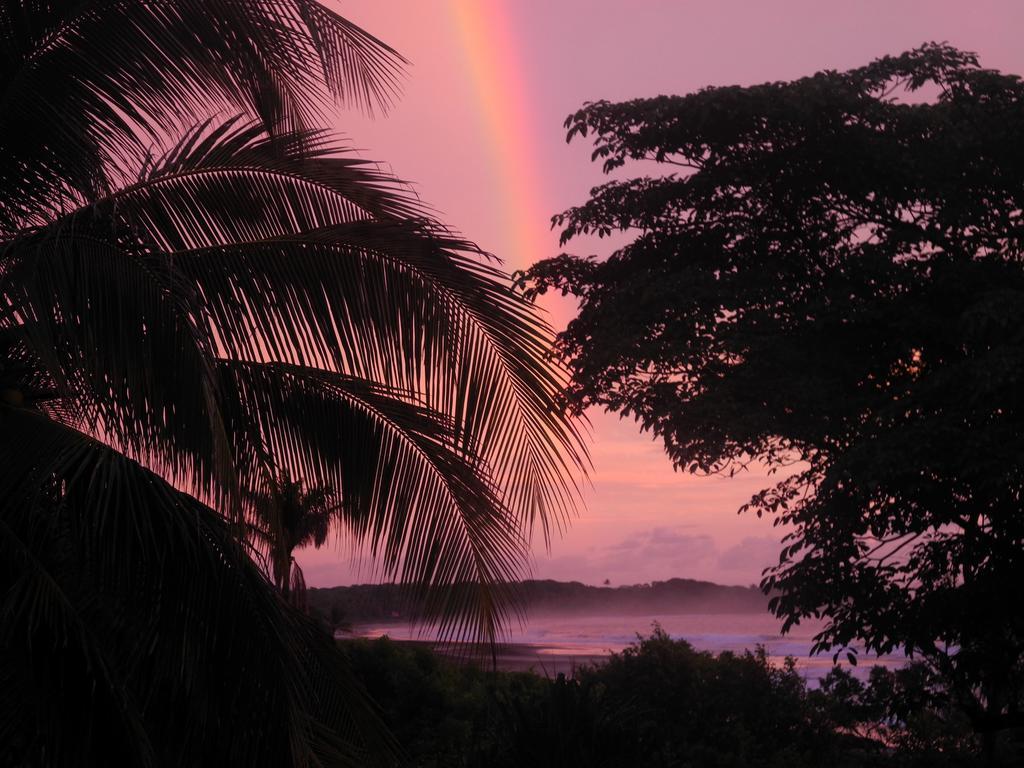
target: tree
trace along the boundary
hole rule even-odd
[[[531,296],[553,289],[579,296],[579,313],[558,340],[558,350],[574,371],[567,399],[579,411],[594,404],[633,417],[661,438],[678,469],[732,473],[756,461],[789,475],[745,507],[785,526],[786,547],[762,583],[786,629],[805,617],[825,615],[815,649],[855,652],[855,641],[878,653],[901,648],[939,668],[978,728],[987,733],[1022,722],[1024,696],[1024,598],[1014,586],[1024,581],[1024,518],[1020,506],[1024,472],[1024,271],[1021,267],[1024,230],[1024,87],[1017,77],[980,68],[973,55],[935,44],[845,72],[828,71],[791,82],[705,89],[687,96],[589,104],[567,119],[568,138],[591,135],[606,173],[641,160],[673,172],[609,182],[594,189],[587,203],[554,217],[564,243],[578,236],[626,232],[632,240],[604,260],[564,255],[537,264],[520,278]]]
[[[836,730],[854,735],[870,744],[883,745],[909,755],[918,755],[920,765],[962,764],[962,758],[974,751],[975,735],[967,723],[963,713],[944,693],[942,682],[934,680],[934,672],[922,662],[912,662],[894,671],[878,665],[871,668],[866,681],[862,682],[844,668],[836,666],[822,679],[816,697],[825,717]]]
[[[370,109],[387,106],[403,61],[393,50],[313,0],[113,3],[6,2],[0,5],[0,670],[0,759],[11,764],[80,765],[362,763],[375,724],[326,633],[283,602],[251,560],[259,548],[246,534],[259,518],[253,503],[284,472],[337,492],[334,527],[376,556],[381,575],[405,582],[448,631],[493,636],[510,610],[508,582],[520,573],[529,530],[571,510],[582,453],[573,422],[551,408],[563,374],[544,360],[547,328],[478,249],[427,216],[403,185],[351,154],[324,129],[337,101]]]
[[[311,546],[319,548],[327,542],[334,513],[333,490],[327,486],[308,487],[300,480],[293,480],[285,469],[273,482],[268,494],[253,499],[253,506],[260,523],[255,530],[269,553],[270,569],[275,584],[286,600],[302,610],[306,609],[306,587],[303,571],[292,555],[296,549]]]

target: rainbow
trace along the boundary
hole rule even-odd
[[[479,106],[480,126],[492,157],[492,178],[501,212],[502,240],[497,255],[503,259],[507,270],[522,269],[540,259],[554,255],[552,239],[548,224],[552,211],[546,209],[539,170],[539,155],[532,139],[537,126],[530,98],[530,91],[516,42],[506,0],[448,0],[448,7],[471,86]]]

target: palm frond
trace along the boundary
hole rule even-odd
[[[484,453],[510,508],[526,523],[558,526],[572,512],[576,491],[571,477],[583,469],[580,434],[551,407],[565,378],[546,358],[551,333],[529,304],[513,293],[504,274],[481,258],[473,246],[435,224],[395,180],[326,139],[278,137],[273,143],[256,125],[230,120],[202,126],[146,171],[138,183],[98,203],[99,216],[115,217],[121,230],[152,246],[196,294],[194,313],[206,318],[216,345],[228,357],[253,361],[272,360],[308,365],[393,384],[420,393],[428,406],[454,419],[461,449],[468,455]],[[97,215],[91,208],[58,222],[58,227],[80,227],[79,218]]]
[[[328,143],[311,153],[297,140],[294,154],[269,160],[259,139],[241,140],[242,130],[176,163],[161,179],[161,196],[181,192],[181,197],[150,199],[147,190],[121,199],[121,206],[140,205],[138,217],[155,222],[151,209],[191,210],[192,220],[160,223],[157,238],[187,246],[177,254],[181,269],[202,285],[220,340],[232,353],[252,360],[266,356],[392,382],[424,393],[430,406],[455,416],[467,451],[488,450],[490,433],[494,457],[516,454],[524,463],[513,466],[503,459],[492,462],[499,472],[509,469],[498,484],[516,491],[509,504],[525,517],[543,522],[569,513],[575,491],[565,476],[582,470],[580,436],[551,407],[565,379],[546,357],[551,333],[529,304],[513,293],[502,272],[482,259],[474,246],[438,226],[394,181]],[[230,217],[217,206],[222,199],[239,201],[232,209],[249,213]],[[252,172],[251,152],[260,156],[259,175]],[[269,211],[261,201],[272,195],[276,205]],[[542,477],[544,467],[557,467]]]
[[[481,250],[436,222],[404,184],[347,152],[324,131],[332,99],[370,110],[385,106],[397,88],[402,57],[315,0],[86,0],[74,3],[2,0],[0,9],[0,458],[0,762],[61,764],[362,764],[368,743],[385,743],[327,635],[285,606],[256,565],[263,557],[251,538],[280,535],[284,527],[257,507],[284,472],[338,491],[332,519],[375,559],[381,576],[403,581],[449,635],[493,640],[515,609],[510,584],[520,575],[533,522],[561,521],[576,503],[574,477],[586,463],[576,425],[554,407],[565,376],[545,360],[551,333]],[[303,581],[287,551],[275,554],[279,580]],[[321,523],[305,532],[323,541]]]
[[[7,324],[88,407],[92,431],[199,496],[217,504],[265,489],[282,453],[297,476],[342,486],[354,537],[384,557],[383,572],[432,592],[471,580],[492,593],[460,617],[442,610],[451,627],[470,624],[489,634],[504,614],[495,597],[519,571],[494,569],[487,558],[523,561],[522,541],[511,534],[562,525],[576,503],[574,477],[585,465],[577,427],[553,407],[565,376],[546,359],[551,334],[530,305],[512,292],[504,275],[464,241],[430,220],[396,181],[313,135],[269,138],[259,126],[235,119],[203,124],[143,171],[133,185],[14,241],[1,259],[10,310]],[[256,413],[270,402],[260,389],[240,393],[237,372],[245,362],[301,370],[305,397],[331,373],[341,382],[377,382],[400,394],[393,401],[416,407],[397,421],[414,443],[432,429],[431,448],[443,447],[444,478],[459,479],[457,492],[419,497],[427,485],[383,476],[355,455],[334,460],[343,431],[320,443],[320,424],[306,420],[290,432],[287,444],[267,444],[268,422]],[[396,515],[396,499],[416,510],[435,503],[455,523],[484,509],[491,522],[457,540],[416,514]],[[380,461],[390,460],[392,432],[367,436]],[[294,463],[317,454],[326,450],[332,470]],[[329,389],[332,398],[318,404],[317,412],[352,404]],[[391,507],[373,494],[394,487]],[[443,546],[428,547],[432,535],[445,535]],[[440,558],[452,555],[450,571]]]
[[[398,392],[366,381],[297,365],[220,362],[226,389],[237,392],[236,411],[227,411],[230,422],[251,424],[245,454],[272,457],[276,464],[316,485],[331,486],[338,495],[335,516],[358,544],[365,544],[382,577],[406,583],[427,620],[439,622],[450,634],[493,642],[515,608],[509,591],[525,561],[525,541],[489,481],[485,464],[468,461],[454,449],[452,429],[444,418],[398,396]]]
[[[189,486],[200,496],[230,489],[230,447],[219,414],[213,343],[205,326],[199,325],[187,291],[163,261],[148,256],[103,225],[88,227],[49,228],[17,240],[0,257],[2,263],[0,329],[32,354],[37,368],[51,384],[50,401],[75,404],[71,425],[84,428],[122,450],[143,460],[176,483]]]
[[[283,604],[240,547],[221,516],[100,443],[27,410],[0,406],[5,439],[0,446],[0,459],[7,470],[0,477],[0,638],[5,653],[0,656],[0,712],[19,712],[5,748],[18,753],[14,762],[40,760],[48,765],[183,764],[308,765],[320,759],[358,766],[370,756],[358,746],[366,740],[388,744],[337,653],[330,637]]]
[[[5,2],[0,7],[0,44],[6,53],[0,65],[0,187],[6,191],[0,202],[0,234],[28,224],[37,224],[122,183],[124,170],[138,164],[148,146],[180,133],[195,119],[224,111],[242,111],[257,118],[269,132],[292,131],[326,123],[332,98],[372,111],[386,106],[396,91],[404,60],[391,48],[313,0],[148,0],[144,2],[93,1],[78,3]]]

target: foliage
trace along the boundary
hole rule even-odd
[[[0,440],[0,463],[26,471],[0,473],[3,610],[0,640],[0,764],[16,766],[153,765],[305,765],[317,759],[332,764],[364,764],[391,744],[359,686],[332,647],[330,637],[307,619],[284,608],[221,516],[110,448],[26,409],[4,409],[0,424],[19,441]],[[25,456],[49,458],[37,467],[26,466]]]
[[[582,672],[581,682],[605,686],[610,702],[631,701],[644,715],[637,726],[640,743],[648,749],[653,765],[806,765],[828,754],[830,733],[817,722],[807,703],[804,683],[789,658],[783,668],[772,667],[763,648],[737,655],[726,651],[717,656],[694,650],[687,642],[673,640],[656,625],[653,633],[609,660],[604,666]]]
[[[514,689],[516,696],[531,698],[533,690],[543,687],[543,679],[528,675],[501,674],[491,675],[474,666],[460,666],[417,644],[399,644],[383,638],[376,640],[343,640],[340,645],[350,664],[380,708],[382,717],[397,739],[404,755],[402,765],[430,767],[477,765],[475,755],[491,750],[496,735],[489,730],[493,724],[495,687]]]
[[[1024,471],[1024,273],[1021,269],[1024,197],[1024,87],[1017,77],[981,69],[973,55],[935,44],[846,72],[829,71],[791,82],[705,89],[691,95],[588,105],[567,119],[568,137],[592,135],[606,173],[640,160],[673,173],[612,181],[593,190],[589,201],[554,218],[565,242],[580,235],[626,233],[634,239],[603,261],[566,255],[537,264],[521,279],[531,295],[554,289],[580,297],[580,311],[557,342],[574,373],[567,398],[578,410],[595,404],[633,417],[662,438],[671,460],[691,472],[736,472],[755,460],[789,476],[753,498],[747,508],[785,525],[787,546],[763,583],[785,625],[822,613],[828,620],[816,648],[846,650],[855,660],[855,640],[880,653],[901,647],[939,669],[978,729],[988,731],[1024,722],[1024,593],[1006,587],[1024,581],[1024,517],[1019,513]]]
[[[379,574],[405,582],[452,634],[493,635],[512,609],[507,583],[519,574],[532,524],[545,526],[572,510],[582,452],[574,423],[551,407],[563,374],[544,359],[549,331],[485,254],[429,217],[407,188],[324,133],[337,102],[369,108],[387,106],[403,61],[393,50],[314,0],[175,0],[57,3],[12,0],[0,4],[0,498],[0,738],[7,762],[51,765],[363,762],[358,735],[376,738],[355,683],[332,695],[325,687],[339,661],[325,635],[285,606],[250,559],[266,557],[265,543],[248,535],[269,516],[257,506],[283,472],[336,492],[335,529],[375,557]]]
[[[303,572],[293,555],[296,549],[311,546],[319,549],[328,539],[335,505],[334,494],[329,486],[308,487],[302,480],[293,480],[286,469],[270,482],[269,491],[252,499],[250,503],[258,522],[252,531],[269,552],[270,568],[275,585],[287,601],[305,611],[307,607],[307,591]]]
[[[924,663],[916,662],[894,670],[878,667],[871,668],[866,685],[845,669],[835,666],[822,681],[818,696],[830,720],[839,728],[916,756],[917,762],[923,765],[943,765],[952,756],[969,754],[977,751],[977,743],[969,722],[945,689],[944,683]]]
[[[475,666],[439,657],[420,644],[399,644],[387,639],[344,641],[341,646],[399,740],[403,753],[402,766],[425,768],[459,766],[487,768],[638,766],[702,766],[808,768],[831,764],[839,768],[974,765],[969,755],[970,738],[961,720],[943,720],[944,733],[933,725],[948,713],[921,694],[915,676],[875,669],[867,687],[842,670],[833,673],[821,689],[809,689],[790,661],[778,668],[760,651],[715,656],[694,650],[686,641],[672,640],[656,626],[653,632],[603,663],[552,679],[529,673],[486,672]]]

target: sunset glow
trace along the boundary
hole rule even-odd
[[[354,21],[383,36],[412,62],[403,84],[405,91],[386,118],[369,120],[348,112],[338,126],[366,158],[386,158],[396,174],[412,181],[424,201],[437,209],[444,221],[499,257],[510,272],[559,253],[558,232],[549,229],[550,216],[584,202],[591,187],[608,180],[590,160],[589,139],[566,145],[563,120],[585,102],[688,93],[709,85],[742,85],[796,78],[824,69],[856,67],[875,57],[938,39],[980,54],[983,65],[1015,73],[1024,70],[1018,36],[1024,25],[1024,5],[984,2],[968,13],[961,2],[824,4],[807,0],[788,0],[782,4],[661,2],[456,0],[434,3],[353,0],[335,5]],[[548,553],[538,545],[533,572],[540,577],[635,583],[681,575],[737,584],[756,583],[763,568],[774,561],[779,533],[768,521],[735,511],[770,480],[754,471],[731,478],[706,478],[675,472],[660,446],[628,419],[591,411],[593,471],[581,514]],[[302,555],[311,584],[326,585],[357,579],[346,552],[329,547]],[[566,251],[607,255],[619,239],[570,242]],[[563,325],[574,312],[571,300],[543,302],[553,326]]]
[[[0,752],[0,765],[75,768],[102,766],[593,768],[705,766],[1010,768],[1024,766],[1024,591],[1024,378],[1024,2],[1017,0],[276,0],[268,1],[0,2]]]

